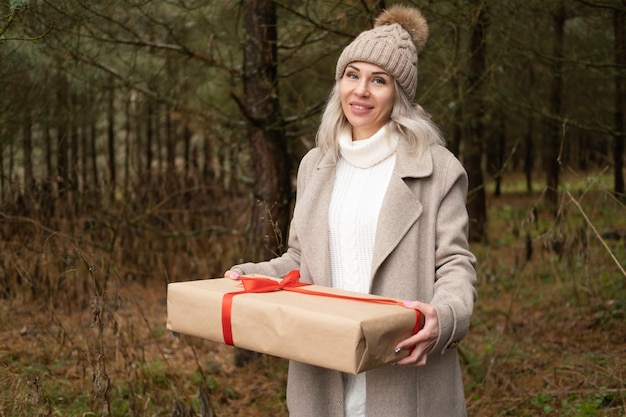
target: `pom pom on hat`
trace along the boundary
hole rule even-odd
[[[405,30],[408,32],[416,48],[418,54],[422,51],[427,41],[429,33],[427,22],[419,10],[411,7],[397,5],[383,12],[376,20],[375,27],[397,23]]]
[[[418,55],[424,47],[428,37],[428,26],[426,21],[419,10],[411,7],[396,5],[383,12],[376,20],[374,28],[363,32],[351,43],[344,49],[337,63],[336,72],[336,80],[341,79],[347,65],[352,62],[361,61],[372,63],[385,69],[400,85],[405,94],[410,101],[414,100],[417,83],[417,69]]]

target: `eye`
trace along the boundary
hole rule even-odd
[[[375,77],[373,80],[374,83],[379,85],[383,85],[387,84],[387,80],[385,78],[381,77]]]
[[[358,75],[353,71],[349,71],[351,70],[347,71],[346,70],[345,77],[352,79],[358,79]]]

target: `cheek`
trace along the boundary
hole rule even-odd
[[[343,104],[346,100],[349,93],[347,86],[342,82],[340,82],[339,91],[339,95],[340,99]]]
[[[394,99],[392,95],[391,97],[390,97],[383,101],[383,106],[384,110],[382,112],[385,117],[390,117],[393,107],[394,103]]]

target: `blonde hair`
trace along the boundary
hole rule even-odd
[[[408,142],[410,151],[419,156],[425,148],[434,144],[445,145],[445,141],[439,129],[432,121],[427,113],[418,105],[410,102],[397,82],[393,82],[395,90],[393,107],[390,117],[389,125],[391,129],[400,139]],[[339,133],[347,127],[349,123],[342,110],[339,88],[340,81],[337,81],[329,95],[316,136],[316,144],[323,153],[330,152],[336,161],[339,156],[339,148],[338,139]]]

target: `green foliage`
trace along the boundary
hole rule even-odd
[[[8,11],[5,15],[3,8],[7,7],[6,5],[2,5],[2,9],[0,9],[3,13],[3,17],[7,20],[3,20],[0,27],[0,42],[4,39],[4,35],[7,30],[13,23],[17,14],[18,13],[23,11],[28,3],[27,0],[10,0],[8,6]]]
[[[150,387],[163,388],[169,384],[168,370],[162,360],[158,359],[152,362],[147,362],[140,365],[140,372],[142,376],[141,380],[144,385],[146,390],[150,390]]]
[[[541,412],[541,415],[547,415],[551,414],[554,410],[550,404],[555,399],[550,396],[544,395],[542,394],[537,396],[532,399],[531,403],[537,410]]]
[[[14,13],[24,11],[28,5],[29,4],[29,0],[9,0],[9,8],[10,12]]]
[[[615,400],[615,396],[613,393],[599,392],[588,396],[581,396],[574,394],[570,394],[564,399],[560,399],[558,396],[541,394],[534,397],[531,401],[532,406],[535,408],[537,415],[568,417],[590,417],[607,415],[605,409],[611,408]]]

